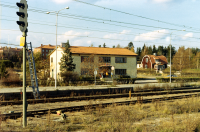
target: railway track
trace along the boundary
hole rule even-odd
[[[200,94],[200,89],[183,89],[185,90],[180,90],[153,92],[137,93],[133,93],[131,94],[133,99],[132,100],[116,101],[104,102],[92,104],[84,104],[80,103],[76,104],[76,102],[73,102],[73,105],[69,106],[65,106],[57,108],[40,109],[34,110],[28,110],[27,115],[28,116],[41,115],[49,113],[47,112],[56,113],[56,111],[61,110],[64,112],[67,111],[79,111],[87,109],[87,108],[94,109],[97,107],[105,107],[114,103],[118,105],[123,105],[134,104],[138,102],[141,103],[148,103],[156,101],[165,101],[177,99],[187,98],[193,96],[199,96]],[[119,94],[117,95],[112,95],[91,96],[91,99],[90,96],[80,97],[76,97],[70,98],[70,101],[72,101],[72,99],[79,100],[82,98],[87,98],[88,100],[93,99],[99,99],[97,98],[98,96],[100,100],[102,96],[104,96],[104,98],[115,98],[113,97],[119,98],[123,96],[127,98],[129,94]],[[0,117],[2,117],[2,119],[13,118],[17,118],[22,116],[22,112],[14,112],[16,113],[11,113],[1,114]],[[63,102],[63,99],[57,99],[57,101],[62,100]],[[69,97],[67,100],[69,101]],[[80,102],[82,101],[77,101]]]
[[[64,102],[71,101],[76,101],[98,99],[104,99],[117,98],[128,97],[129,95],[129,93],[122,93],[120,94],[111,94],[97,95],[83,96],[65,97],[50,98],[36,99],[27,99],[28,104],[46,103]],[[200,88],[198,87],[194,88],[190,87],[186,87],[182,88],[175,88],[167,90],[163,89],[158,90],[154,91],[152,90],[134,91],[134,93],[131,93],[132,98],[133,97],[146,96],[160,95],[171,94],[188,93],[196,92],[200,92]],[[0,106],[13,105],[22,105],[22,100],[14,100],[10,101],[0,101]]]
[[[200,95],[197,91],[196,93],[189,94],[173,95],[166,97],[153,97],[145,99],[144,99],[140,97],[134,100],[120,101],[110,102],[106,102],[91,104],[85,104],[77,105],[75,104],[71,106],[55,108],[41,109],[35,110],[31,110],[27,111],[27,116],[32,117],[34,117],[36,115],[41,115],[48,114],[48,112],[52,113],[56,113],[56,111],[61,110],[62,112],[77,111],[85,110],[89,108],[90,109],[96,109],[98,107],[102,107],[100,108],[106,107],[113,104],[113,103],[117,105],[125,105],[134,104],[139,102],[140,103],[149,103],[157,101],[168,101],[176,99],[188,98],[193,96],[194,97],[199,97]],[[0,117],[4,120],[8,118],[17,118],[22,116],[22,112],[17,112],[15,113],[11,113],[1,114]]]

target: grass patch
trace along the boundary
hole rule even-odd
[[[160,101],[155,101],[151,103],[147,104],[141,104],[141,103],[126,105],[119,106],[115,104],[108,105],[104,109],[99,101],[99,107],[96,107],[96,109],[91,109],[89,106],[85,111],[79,112],[66,112],[67,117],[67,121],[58,121],[60,116],[53,114],[49,113],[45,116],[39,117],[41,118],[28,117],[28,125],[26,129],[22,129],[21,118],[14,120],[7,119],[5,122],[3,121],[1,126],[0,131],[37,131],[35,132],[44,131],[71,131],[102,132],[117,132],[121,131],[130,132],[180,132],[184,131],[189,132],[195,131],[196,132],[200,131],[200,97],[192,97],[188,98],[166,102]],[[92,100],[89,104],[93,104]]]

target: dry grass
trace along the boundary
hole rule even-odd
[[[2,78],[4,79],[0,80],[0,86],[5,86],[9,87],[18,86],[22,86],[22,81],[19,77],[19,76],[13,69],[9,68],[10,69],[7,69],[9,76],[6,78]]]
[[[100,101],[90,101],[88,105],[95,103],[99,103],[99,107],[96,107],[96,109],[92,109],[89,107],[85,107],[86,110],[82,112],[66,112],[67,120],[61,122],[61,116],[49,113],[45,116],[39,117],[28,117],[28,126],[26,129],[22,129],[21,118],[14,120],[7,120],[2,122],[2,126],[0,129],[0,131],[13,131],[11,130],[20,131],[70,131],[101,132],[190,132],[194,131],[196,132],[200,131],[200,113],[199,115],[200,107],[200,97],[192,97],[190,98],[182,99],[173,101],[169,101],[163,102],[157,101],[147,104],[143,104],[139,103],[135,104],[118,106],[115,104],[110,105],[102,109],[102,105]]]

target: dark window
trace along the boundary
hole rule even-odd
[[[126,69],[115,69],[115,75],[126,75]]]
[[[81,62],[94,62],[94,57],[85,56],[81,56]]]
[[[51,57],[51,61],[53,64],[53,57]]]
[[[88,68],[81,68],[81,75],[89,75],[89,71]]]
[[[99,61],[102,62],[107,63],[111,63],[111,57],[99,57]]]
[[[126,63],[127,62],[127,58],[125,57],[115,57],[115,63]]]

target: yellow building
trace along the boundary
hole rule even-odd
[[[137,67],[136,60],[137,54],[136,54],[131,51],[127,49],[121,48],[113,48],[93,47],[70,46],[70,52],[72,53],[73,63],[76,64],[76,69],[75,67],[74,72],[78,73],[80,75],[92,75],[94,74],[94,70],[97,70],[97,76],[109,77],[114,74],[115,76],[122,75],[129,76],[132,78],[136,78],[137,76]],[[55,48],[50,55],[50,77],[55,78],[56,53]],[[60,67],[59,63],[65,48],[63,47],[58,47],[57,50],[57,77],[60,78]],[[111,67],[115,67],[113,72]]]

